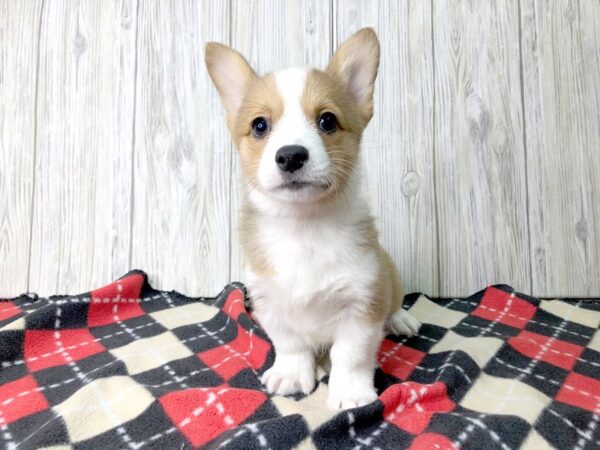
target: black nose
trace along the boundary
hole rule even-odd
[[[280,148],[276,153],[275,160],[279,168],[283,171],[292,173],[302,168],[302,167],[309,157],[308,151],[305,147],[298,145],[288,145]]]

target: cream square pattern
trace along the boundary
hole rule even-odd
[[[451,328],[455,326],[468,315],[461,312],[448,309],[438,305],[424,296],[420,296],[416,303],[411,307],[410,312],[412,315],[422,323],[429,323],[445,327],[446,328]]]
[[[534,450],[541,449],[549,449],[553,447],[533,428],[529,433],[526,440],[522,444],[521,448],[526,449],[530,449]]]
[[[2,331],[11,330],[23,330],[26,328],[26,324],[24,316],[20,318],[11,322],[5,326],[1,328]]]
[[[593,336],[592,339],[588,345],[588,347],[596,351],[600,352],[600,330],[596,330],[596,331]]]
[[[485,367],[488,362],[497,352],[504,343],[500,339],[488,337],[482,337],[470,338],[458,335],[452,331],[448,331],[441,341],[434,345],[429,353],[439,353],[447,351],[461,350],[468,354],[480,367]]]
[[[540,308],[548,312],[561,318],[568,317],[569,321],[578,323],[589,327],[596,328],[600,325],[600,311],[596,311],[579,308],[575,305],[571,303],[567,303],[559,300],[544,300],[540,302]]]
[[[154,400],[152,395],[143,387],[127,376],[116,376],[95,380],[83,387],[62,403],[55,407],[56,411],[62,416],[65,422],[70,436],[73,442],[78,442],[103,433],[140,415]],[[93,427],[88,425],[94,423]]]
[[[110,350],[112,354],[119,359],[124,362],[129,373],[133,375],[159,367],[171,361],[184,358],[194,354],[170,332],[166,332],[156,336],[139,340],[118,348]]]
[[[534,423],[541,412],[552,400],[536,389],[516,379],[507,379],[496,377],[481,373],[475,383],[460,403],[464,407],[483,413],[516,415],[526,420],[530,423]]]
[[[305,417],[311,430],[318,428],[322,424],[331,419],[337,413],[326,407],[326,401],[328,392],[327,385],[321,383],[315,391],[308,396],[299,400],[294,399],[281,396],[274,396],[272,400],[275,405],[278,409],[280,413],[284,416],[300,413]]]
[[[199,302],[195,302],[182,306],[171,308],[149,314],[149,315],[166,328],[171,329],[187,325],[192,325],[210,320],[218,313],[219,309],[213,306],[207,305]]]

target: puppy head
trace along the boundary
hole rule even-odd
[[[353,35],[338,48],[325,71],[301,68],[286,69],[259,77],[240,54],[228,47],[217,43],[209,43],[206,47],[206,62],[209,73],[220,95],[227,113],[227,123],[240,153],[243,171],[251,188],[256,189],[271,198],[291,203],[306,203],[315,202],[340,192],[352,174],[357,161],[362,133],[373,114],[373,90],[379,62],[379,44],[373,29],[365,28]]]

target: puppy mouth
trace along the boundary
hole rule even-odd
[[[305,190],[311,188],[315,188],[321,190],[326,190],[328,187],[327,183],[309,181],[295,180],[291,180],[293,181],[288,181],[279,185],[275,190],[282,191],[288,191],[295,192]]]

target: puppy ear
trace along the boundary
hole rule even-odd
[[[377,36],[372,28],[362,28],[339,46],[328,66],[327,72],[345,85],[348,92],[360,109],[367,123],[373,115],[373,101],[374,85],[379,64],[380,48]]]
[[[242,55],[229,47],[215,42],[210,42],[206,44],[205,53],[205,61],[210,76],[219,93],[227,113],[230,121],[237,116],[249,83],[257,76]]]

